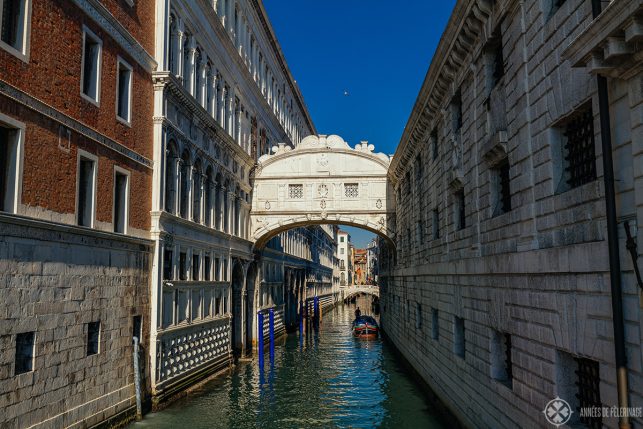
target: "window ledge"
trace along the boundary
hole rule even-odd
[[[6,51],[27,64],[29,64],[29,57],[28,53],[24,53],[20,51],[12,46],[0,40],[0,48]]]
[[[96,107],[100,107],[100,101],[92,98],[81,91],[80,94],[83,99],[96,106]]]
[[[132,126],[131,121],[129,121],[123,118],[118,115],[116,115],[116,117],[117,121],[118,121],[124,125],[130,128],[132,128]]]

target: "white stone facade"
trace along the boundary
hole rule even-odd
[[[132,333],[147,341],[149,330],[149,299],[148,290],[152,243],[147,240],[0,213],[0,279],[2,303],[0,312],[0,426],[10,428],[32,427],[42,429],[54,427],[91,426],[113,418],[126,418],[135,406],[132,354]],[[18,369],[17,336],[29,332],[34,334],[28,368]],[[95,354],[88,351],[88,326],[98,323],[98,341]],[[148,383],[146,375],[149,364],[144,357],[141,361],[143,385]]]
[[[351,284],[352,277],[349,270],[350,266],[350,246],[349,248],[350,240],[350,235],[345,231],[340,230],[338,233],[338,237],[337,256],[340,261],[340,286],[344,287]]]
[[[284,230],[301,225],[320,224],[339,224],[352,225],[373,231],[391,239],[395,238],[395,225],[393,219],[395,201],[387,177],[387,173],[390,160],[387,155],[373,152],[374,146],[364,142],[358,143],[353,150],[340,136],[310,135],[293,149],[282,144],[272,148],[273,155],[265,155],[260,158],[254,178],[254,194],[251,217],[251,238],[260,246],[273,236]]]
[[[266,152],[271,142],[278,141],[294,146],[314,129],[298,89],[288,70],[261,3],[247,1],[189,2],[191,1],[158,1],[156,41],[159,68],[155,75],[155,142],[152,231],[156,244],[152,282],[152,324],[150,354],[152,362],[152,392],[158,402],[184,386],[230,364],[233,352],[249,353],[256,337],[255,314],[261,309],[259,280],[271,283],[281,279],[265,271],[267,264],[256,264],[249,236],[249,217],[251,194],[250,178],[256,159]],[[196,352],[184,345],[201,344]]]
[[[623,285],[623,315],[627,351],[630,407],[642,405],[641,292],[632,271],[632,260],[625,247],[624,221],[628,221],[641,253],[641,199],[640,195],[643,94],[639,89],[643,78],[640,61],[631,56],[636,46],[623,40],[619,46],[630,53],[614,54],[605,38],[592,45],[585,31],[604,37],[638,31],[627,26],[641,9],[640,1],[614,1],[594,23],[590,1],[574,0],[562,2],[461,0],[457,3],[392,162],[389,175],[396,187],[397,256],[388,248],[381,254],[382,324],[388,336],[440,398],[467,427],[549,427],[542,412],[547,402],[558,396],[580,406],[577,370],[593,368],[589,390],[599,395],[603,406],[617,405],[613,318],[610,293],[599,110],[596,77],[587,71],[607,71],[616,180],[618,225]],[[603,418],[602,425],[617,428],[617,418]],[[633,425],[643,424],[640,418],[633,418]],[[578,38],[584,42],[568,48]],[[584,50],[595,55],[576,54]]]

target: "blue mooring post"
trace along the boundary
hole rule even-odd
[[[317,327],[319,324],[319,298],[320,297],[316,296],[314,298],[314,322]]]
[[[261,370],[264,365],[264,348],[263,327],[263,323],[264,315],[260,312],[258,312],[258,344],[259,362],[259,366]]]
[[[303,333],[304,314],[303,313],[303,304],[304,303],[300,302],[299,322],[299,327],[300,335],[304,334]]]
[[[270,350],[270,359],[272,363],[274,360],[274,310],[272,307],[269,312],[269,328]]]

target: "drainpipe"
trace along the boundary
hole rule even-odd
[[[135,390],[136,408],[136,420],[138,421],[142,420],[142,411],[141,390],[140,375],[139,352],[139,338],[135,336],[133,338],[133,351],[134,373]]]
[[[624,329],[620,259],[618,245],[618,224],[616,211],[613,162],[612,157],[611,124],[610,123],[607,78],[598,74],[597,78],[601,134],[602,152],[604,175],[605,201],[606,207],[608,244],[610,271],[611,296],[613,317],[615,360],[617,380],[618,406],[623,409],[628,407],[628,379]],[[601,0],[592,0],[592,11],[594,19],[602,12]],[[630,429],[631,427],[628,416],[624,415],[619,420],[619,429]]]

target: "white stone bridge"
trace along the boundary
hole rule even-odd
[[[391,157],[381,153],[373,153],[374,147],[365,142],[358,144],[353,150],[340,136],[308,136],[294,149],[281,144],[272,148],[273,155],[265,155],[260,158],[255,173],[251,217],[251,240],[255,242],[255,248],[260,249],[273,237],[281,232],[295,227],[319,224],[336,224],[354,226],[374,232],[387,239],[392,245],[395,237],[395,201],[392,188],[386,176]]]
[[[378,286],[370,285],[358,285],[354,286],[341,287],[340,290],[341,298],[345,300],[355,296],[363,295],[367,294],[375,296],[379,298],[380,294],[380,290]]]

